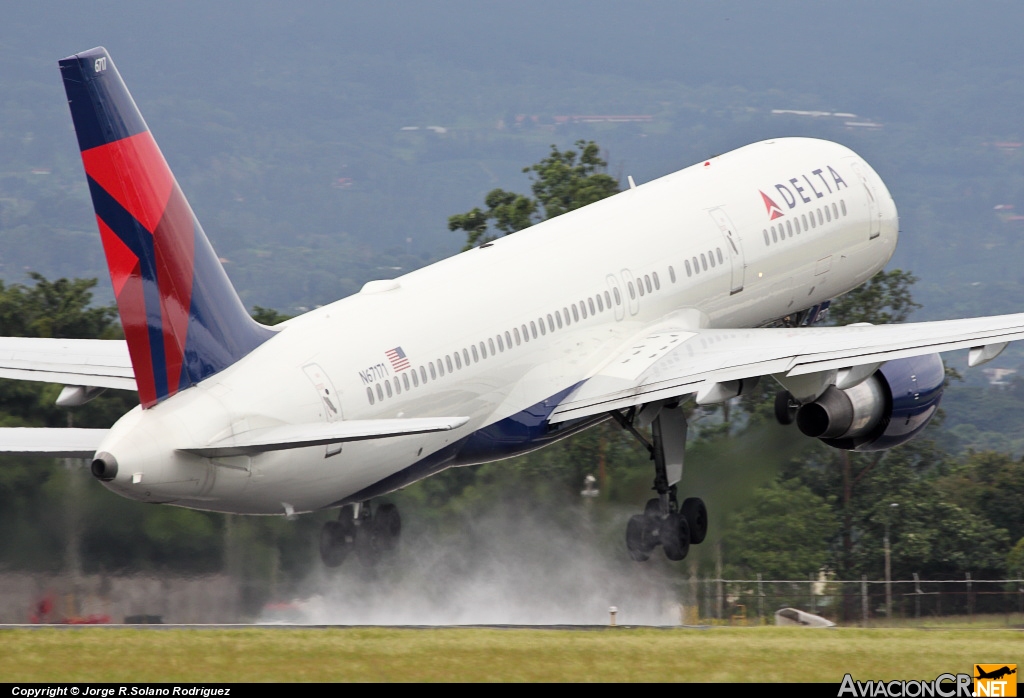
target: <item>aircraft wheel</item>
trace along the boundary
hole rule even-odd
[[[647,501],[644,508],[644,516],[650,518],[660,520],[661,516],[660,498],[652,498]]]
[[[776,393],[774,404],[774,414],[779,424],[784,425],[789,425],[793,423],[796,417],[798,406],[793,399],[790,392],[783,390]]]
[[[666,557],[670,560],[677,561],[684,559],[689,552],[690,538],[689,527],[685,517],[679,513],[670,513],[663,521],[661,527],[661,540]]]
[[[689,528],[690,540],[690,544],[699,544],[704,541],[708,528],[708,515],[706,507],[702,499],[694,497],[685,499],[682,505],[681,512],[687,523]]]
[[[645,530],[647,527],[647,518],[642,515],[634,515],[629,519],[626,532],[626,540],[627,548],[631,558],[635,561],[642,562],[648,560],[654,546],[648,546],[645,540]]]
[[[354,540],[353,531],[354,526],[350,523],[347,525],[340,521],[327,521],[321,531],[319,546],[322,561],[326,567],[334,568],[340,566],[352,549]]]

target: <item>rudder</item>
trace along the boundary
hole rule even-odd
[[[253,321],[245,309],[105,48],[99,47],[59,61],[118,307],[129,349],[143,408],[149,407],[235,363],[273,335],[274,331]]]

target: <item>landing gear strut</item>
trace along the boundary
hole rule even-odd
[[[339,567],[353,550],[365,567],[372,567],[397,547],[401,529],[401,521],[397,507],[389,503],[378,505],[373,512],[368,501],[360,504],[343,506],[339,511],[338,521],[327,521],[322,528],[319,545],[321,558],[326,567]]]
[[[646,561],[657,546],[661,545],[667,558],[674,561],[685,559],[691,544],[700,544],[706,538],[708,523],[707,508],[700,498],[688,498],[678,505],[676,484],[682,477],[686,437],[688,426],[685,416],[678,405],[650,404],[639,410],[633,408],[625,415],[617,411],[611,413],[612,418],[642,443],[650,452],[655,466],[654,489],[658,496],[648,501],[642,514],[632,516],[627,524],[626,538],[627,548],[632,559],[638,561]],[[649,421],[652,427],[652,443],[648,442],[636,428]]]

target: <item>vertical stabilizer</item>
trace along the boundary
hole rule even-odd
[[[273,331],[255,322],[247,313],[105,48],[100,47],[60,60],[60,68],[75,127],[121,320],[130,352],[142,406],[147,408],[231,365],[273,335]]]

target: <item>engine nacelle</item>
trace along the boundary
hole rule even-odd
[[[888,361],[866,380],[845,390],[830,386],[816,402],[801,405],[795,417],[801,433],[820,439],[828,445],[846,450],[869,451],[888,449],[911,440],[924,428],[936,412],[942,394],[945,377],[943,362],[937,353]]]

